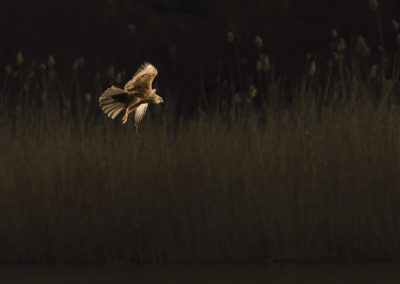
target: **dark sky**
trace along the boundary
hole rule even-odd
[[[326,58],[330,53],[329,45],[332,27],[338,29],[339,35],[349,40],[361,34],[370,42],[373,50],[377,46],[378,31],[375,12],[370,10],[368,0],[309,0],[305,1],[291,0],[245,0],[227,1],[187,0],[107,0],[29,1],[16,0],[0,2],[0,33],[2,37],[2,43],[0,47],[0,65],[13,64],[18,51],[22,52],[27,59],[45,60],[49,54],[54,54],[59,72],[68,73],[74,60],[80,56],[84,57],[87,70],[103,70],[112,64],[119,70],[126,70],[131,74],[144,60],[149,61],[158,67],[165,81],[185,82],[187,87],[197,88],[195,81],[202,73],[205,79],[206,88],[213,87],[218,73],[228,70],[228,64],[235,58],[237,51],[239,59],[249,66],[253,66],[260,52],[267,54],[280,73],[288,73],[303,69],[306,53],[313,53],[320,58]],[[389,49],[394,47],[394,36],[391,27],[392,18],[400,19],[400,1],[396,0],[381,1],[379,8],[387,45]],[[262,49],[258,50],[253,43],[256,35],[262,36],[264,43]],[[235,37],[234,44],[228,44],[226,37],[227,31],[232,31]],[[129,33],[129,24],[135,25],[135,33]]]

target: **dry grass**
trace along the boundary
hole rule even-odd
[[[400,225],[399,124],[398,85],[386,99],[371,93],[374,89],[364,84],[335,103],[318,103],[321,87],[318,82],[304,82],[303,88],[294,89],[301,95],[289,106],[267,105],[262,113],[250,109],[231,110],[227,116],[221,113],[203,114],[184,122],[174,118],[166,111],[157,117],[146,117],[141,136],[136,136],[133,127],[125,127],[92,113],[68,115],[59,110],[59,104],[43,101],[39,108],[26,105],[12,114],[2,115],[0,129],[0,262],[88,262],[111,261],[155,262],[188,261],[317,260],[353,260],[357,259],[384,260],[400,259]],[[279,95],[277,83],[271,83],[270,96]],[[328,92],[332,98],[338,84],[333,83]],[[84,112],[84,100],[75,106]]]

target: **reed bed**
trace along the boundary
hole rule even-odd
[[[250,106],[225,112],[205,112],[188,119],[178,119],[166,111],[146,117],[140,135],[136,136],[134,127],[121,127],[119,123],[103,118],[97,108],[92,109],[100,115],[64,115],[57,102],[43,102],[36,106],[18,107],[15,112],[2,115],[0,130],[0,261],[4,263],[113,262],[243,261],[342,260],[398,260],[400,255],[400,223],[399,126],[400,116],[398,100],[399,86],[393,88],[390,95],[383,98],[364,84],[335,103],[318,103],[321,87],[315,82],[297,90],[300,98],[288,106],[269,104],[261,112]],[[269,97],[279,94],[277,82]],[[333,97],[336,88],[333,83],[329,90]],[[84,111],[85,98],[77,107]]]
[[[7,263],[183,262],[226,261],[309,261],[400,260],[400,117],[399,52],[395,51],[389,65],[386,53],[381,52],[381,57],[368,59],[370,50],[363,38],[359,37],[354,51],[349,51],[337,31],[333,31],[333,56],[324,72],[315,57],[310,56],[304,73],[298,81],[290,81],[274,76],[274,68],[262,49],[262,39],[256,36],[255,43],[258,49],[254,85],[244,86],[250,70],[241,70],[239,57],[232,32],[227,35],[233,51],[231,69],[225,83],[218,79],[217,96],[210,96],[201,87],[203,104],[191,115],[177,116],[177,108],[165,97],[166,104],[162,109],[150,108],[138,136],[130,122],[125,126],[105,118],[97,104],[97,97],[108,84],[120,84],[124,72],[116,72],[113,66],[105,74],[97,73],[88,80],[83,57],[73,63],[73,74],[69,81],[60,79],[55,69],[55,58],[50,56],[47,63],[26,62],[21,54],[17,55],[17,66],[7,66],[0,82],[0,263]],[[398,32],[398,23],[394,21],[394,30]]]

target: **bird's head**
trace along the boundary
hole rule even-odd
[[[156,94],[155,102],[156,104],[163,103],[164,103],[163,98],[157,95]]]
[[[156,89],[152,89],[152,91],[155,96],[154,103],[157,104],[165,102],[163,100],[163,98],[156,94]]]

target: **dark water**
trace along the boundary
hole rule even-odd
[[[400,263],[398,264],[244,264],[226,265],[222,264],[214,265],[207,264],[203,265],[163,265],[159,266],[149,265],[141,265],[137,266],[129,265],[76,266],[0,266],[0,284],[14,283],[54,283],[58,284],[67,283],[78,284],[97,283],[206,283],[277,283],[281,284],[290,283],[324,284],[339,283],[343,284],[400,283]]]

